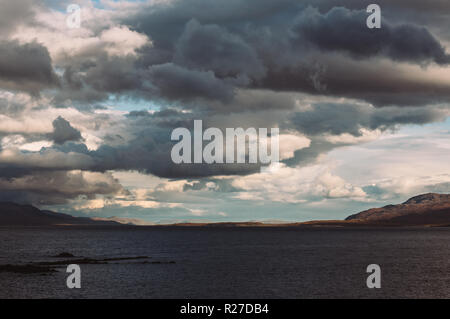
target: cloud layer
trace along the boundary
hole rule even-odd
[[[370,201],[402,181],[402,176],[388,177],[390,172],[378,172],[380,182],[350,181],[345,172],[333,172],[338,165],[326,159],[329,154],[379,140],[408,127],[445,125],[450,113],[450,53],[446,47],[450,42],[449,1],[379,1],[382,11],[382,29],[369,29],[366,25],[368,1],[346,0],[337,5],[332,0],[237,0],[222,2],[201,0],[130,2],[81,2],[81,28],[67,28],[65,6],[48,1],[0,1],[0,165],[0,199],[91,210],[109,207],[112,211],[131,206],[173,213],[174,218],[189,215],[207,218],[209,210],[215,219],[231,214],[207,205],[216,197],[236,203],[261,202],[296,204],[333,200]],[[280,128],[282,161],[279,172],[261,173],[259,164],[175,165],[170,158],[172,130],[178,127],[193,129],[193,120],[202,120],[205,127]],[[407,189],[446,189],[448,179],[431,177],[419,187]],[[131,177],[140,181],[126,186],[123,181]],[[142,179],[158,181],[149,186]],[[375,167],[375,163],[365,159],[366,164]]]

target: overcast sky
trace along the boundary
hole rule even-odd
[[[403,201],[414,195],[427,192],[449,193],[450,187],[450,48],[450,0],[342,0],[248,0],[62,1],[0,0],[0,200],[34,204],[39,207],[84,216],[138,218],[149,222],[210,221],[338,219],[367,208]],[[253,165],[175,165],[170,158],[172,129],[179,127],[192,128],[194,120],[203,120],[204,127],[280,128],[281,167],[277,171],[262,172]],[[375,1],[382,9],[382,29],[368,29],[366,7]],[[81,6],[81,28],[68,28],[66,8],[71,2]]]

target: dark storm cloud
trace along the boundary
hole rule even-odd
[[[297,112],[292,115],[291,122],[298,131],[308,135],[316,135],[325,134],[338,135],[346,133],[356,136],[362,136],[361,129],[375,130],[376,129],[385,130],[390,129],[402,124],[424,124],[446,119],[448,113],[444,110],[437,108],[415,108],[408,110],[396,107],[384,108],[378,109],[365,105],[326,103],[319,103],[313,105],[311,110],[303,112]]]
[[[217,8],[215,1],[187,0],[173,2],[169,5],[152,6],[151,10],[143,11],[134,16],[127,18],[126,22],[151,36],[156,46],[173,51],[175,55],[180,54],[176,44],[181,34],[183,40],[190,39],[190,44],[196,41],[190,37],[197,32],[197,37],[210,40],[199,45],[203,52],[193,51],[207,58],[203,67],[216,57],[220,60],[221,50],[218,56],[216,48],[225,39],[221,36],[214,38],[213,34],[227,34],[229,40],[232,36],[241,40],[243,46],[249,46],[253,49],[262,49],[254,35],[262,32],[275,34],[275,38],[287,38],[290,32],[311,23],[309,31],[313,32],[311,39],[313,43],[323,43],[330,34],[338,33],[337,45],[338,49],[345,49],[346,44],[353,51],[364,50],[360,56],[367,57],[380,53],[379,46],[389,48],[384,52],[390,57],[418,61],[433,59],[439,63],[445,63],[446,59],[440,43],[425,29],[411,21],[407,24],[391,25],[396,23],[394,15],[402,11],[411,9],[409,1],[400,6],[383,1],[383,17],[392,15],[393,22],[389,23],[383,20],[383,30],[371,30],[366,27],[366,19],[368,15],[365,11],[369,1],[310,1],[229,1]],[[266,53],[259,50],[258,54],[263,58]],[[313,7],[319,7],[321,11],[314,12]],[[192,18],[196,19],[196,24],[189,22]],[[210,30],[204,30],[206,23]],[[434,7],[432,2],[426,6]],[[295,20],[294,28],[290,28]],[[252,8],[247,11],[242,8]],[[430,45],[429,52],[425,50]],[[439,2],[441,7],[446,5]],[[204,28],[200,33],[199,27]],[[341,42],[347,39],[347,43]],[[228,59],[225,63],[230,64]]]
[[[50,87],[54,87],[58,85],[58,79],[52,68],[51,61],[47,48],[36,42],[21,44],[16,41],[0,41],[0,87],[8,89],[24,91],[34,94],[38,94],[41,89]]]
[[[310,8],[303,11],[297,19],[292,29],[300,42],[308,41],[323,51],[339,51],[347,53],[356,58],[367,58],[375,56],[385,56],[397,61],[421,63],[432,61],[438,64],[450,64],[450,55],[446,54],[445,49],[439,42],[426,28],[410,24],[394,25],[384,22],[381,29],[370,29],[365,25],[368,14],[364,11],[351,11],[342,7],[331,9],[327,14],[321,14],[318,10]]]
[[[397,69],[396,64],[380,63],[376,60],[369,62],[351,60],[339,55],[327,55],[319,54],[309,59],[309,63],[305,63],[294,68],[285,68],[274,71],[261,83],[260,87],[278,91],[301,92],[317,95],[325,95],[337,97],[346,97],[364,100],[376,106],[424,106],[432,104],[445,103],[450,101],[450,85],[446,83],[440,83],[438,78],[425,77],[426,74],[414,69]]]
[[[323,139],[319,137],[311,137],[311,143],[309,147],[298,150],[294,152],[294,157],[291,158],[284,161],[288,166],[294,166],[298,165],[302,166],[306,166],[317,161],[322,154],[326,154],[334,149],[339,146],[345,146],[345,144],[343,143],[339,145],[334,144]]]
[[[82,151],[80,146],[65,152],[57,147],[53,148],[43,148],[38,152],[21,151],[16,149],[12,150],[8,150],[8,156],[5,158],[4,156],[0,156],[0,177],[10,178],[19,177],[32,174],[37,174],[40,172],[63,171],[76,170],[88,170],[95,165],[95,161],[85,152]]]
[[[128,118],[129,120],[128,126],[135,137],[125,144],[115,146],[103,145],[96,150],[87,153],[96,163],[90,168],[97,171],[118,170],[136,170],[162,177],[177,178],[210,176],[217,175],[246,174],[257,171],[260,165],[244,164],[174,164],[171,158],[171,153],[172,147],[178,142],[170,140],[172,130],[177,127],[185,127],[192,130],[194,119],[198,119],[206,116],[199,114],[190,114],[180,113],[173,110],[164,110],[153,114],[142,112],[132,112]],[[65,151],[73,151],[73,149],[68,149]]]
[[[231,101],[233,94],[233,86],[215,77],[214,73],[210,71],[206,71],[190,70],[170,63],[166,64],[151,66],[147,74],[153,86],[150,90],[155,92],[159,96],[171,100],[186,101],[198,99],[215,99],[223,101]]]
[[[5,115],[16,115],[22,113],[25,109],[26,105],[17,101],[12,101],[5,98],[0,98],[0,114]]]
[[[348,0],[337,2],[333,0],[308,0],[310,5],[318,8],[323,13],[328,11],[336,6],[342,6],[352,10],[360,10],[366,8],[369,4],[376,3],[381,7],[382,11],[383,20],[386,19],[394,23],[413,23],[419,25],[425,25],[438,34],[439,36],[448,40],[450,36],[448,32],[450,28],[450,2],[446,0],[431,0],[427,1],[415,0],[380,0],[376,1],[370,0]]]
[[[61,81],[61,89],[56,92],[53,97],[53,101],[58,104],[68,101],[80,102],[84,106],[89,103],[94,104],[98,102],[106,100],[111,94],[116,95],[131,95],[141,90],[143,79],[138,70],[134,65],[134,59],[129,56],[109,56],[105,51],[105,47],[96,47],[90,49],[88,53],[84,53],[70,57],[63,61],[60,66],[64,71]]]
[[[86,73],[85,78],[86,84],[101,92],[118,93],[126,91],[132,91],[139,88],[141,84],[140,79],[134,67],[132,58],[128,57],[124,57],[108,56],[100,51],[95,56],[96,61],[89,64],[87,63],[81,66],[80,71]]]
[[[156,5],[126,18],[124,22],[141,32],[145,32],[153,40],[153,47],[142,49],[138,66],[152,69],[161,65],[186,68],[191,72],[194,83],[198,83],[198,72],[214,72],[213,83],[222,80],[236,88],[258,88],[276,91],[293,91],[324,95],[352,97],[365,100],[378,106],[395,105],[422,105],[445,102],[450,99],[449,86],[414,77],[402,75],[396,70],[395,61],[423,66],[428,64],[447,65],[450,59],[443,45],[430,31],[428,26],[433,24],[433,30],[437,29],[432,20],[422,20],[425,25],[416,24],[415,15],[401,15],[402,9],[420,14],[437,14],[438,10],[418,10],[424,6],[415,1],[412,7],[404,1],[401,5],[382,2],[382,29],[368,29],[365,22],[369,14],[364,10],[372,2],[347,0],[339,3],[335,1],[229,1],[217,7],[215,1],[188,0]],[[183,90],[182,99],[187,95],[210,100],[223,100],[223,95],[203,94],[196,84]],[[162,97],[173,101],[178,98],[171,90],[165,89],[167,82],[162,81]],[[393,66],[380,65],[380,58],[393,60]],[[434,1],[429,5],[434,8],[433,3],[439,8],[446,7],[445,3]],[[229,100],[225,110],[233,109],[234,100]],[[396,81],[388,79],[393,74]],[[396,15],[402,16],[397,22]]]
[[[236,90],[254,88],[276,91],[291,91],[363,99],[378,106],[395,105],[422,105],[445,102],[450,99],[450,86],[420,79],[419,77],[401,76],[395,63],[401,62],[424,66],[428,64],[447,65],[450,59],[443,45],[429,29],[440,30],[431,19],[420,20],[426,25],[417,24],[415,15],[401,15],[402,8],[419,16],[421,3],[390,4],[382,1],[382,29],[368,29],[366,23],[368,2],[348,0],[338,3],[330,0],[326,1],[263,0],[253,1],[235,0],[222,3],[219,7],[215,1],[185,0],[143,6],[141,10],[135,11],[117,20],[132,29],[147,34],[152,42],[138,49],[138,56],[115,56],[108,54],[106,46],[96,45],[87,47],[59,62],[65,71],[62,81],[62,89],[56,93],[53,100],[58,104],[96,103],[114,96],[125,95],[171,103],[185,103],[184,108],[221,106],[223,110],[233,110],[236,103]],[[380,59],[390,59],[393,63],[392,70],[380,64]],[[443,2],[436,1],[429,5],[433,8],[447,8]],[[439,10],[423,10],[423,13],[437,15]],[[395,83],[388,78],[395,74]],[[403,17],[397,21],[396,16]]]
[[[190,20],[195,19],[201,24],[214,24],[231,28],[237,33],[241,33],[242,29],[247,25],[257,21],[262,21],[276,17],[280,14],[283,16],[293,10],[297,12],[299,7],[303,6],[299,1],[293,0],[233,0],[219,3],[215,1],[194,0],[178,1],[180,0],[169,3],[163,3],[151,5],[145,10],[140,11],[123,19],[124,23],[134,26],[140,31],[142,31],[150,35],[156,46],[173,51],[175,41],[180,37],[186,25]]]
[[[49,136],[49,138],[58,144],[63,144],[68,141],[79,141],[82,139],[80,131],[72,127],[70,123],[66,120],[60,116],[52,122],[53,127],[53,132]]]
[[[96,194],[109,195],[113,195],[121,192],[125,192],[119,182],[109,174],[92,173],[57,171],[51,172],[41,172],[20,177],[7,179],[0,178],[0,201],[9,201],[29,203],[45,205],[64,204],[69,200],[82,196],[89,199],[94,199]]]
[[[340,1],[332,0],[305,0],[301,2],[309,5],[313,5],[319,8],[323,12],[328,11],[334,7],[340,6],[355,10],[360,10],[361,8],[365,8],[369,5],[376,2],[381,7],[384,12],[382,13],[391,16],[401,16],[401,12],[406,12],[410,16],[413,12],[415,16],[434,14],[441,14],[445,15],[450,13],[450,3],[446,0],[430,0],[426,1],[416,0],[398,0],[394,1],[390,0],[379,0],[375,1],[371,0],[344,0]]]
[[[175,61],[180,64],[192,68],[205,71],[213,71],[215,75],[222,78],[230,76],[235,77],[241,75],[245,75],[254,78],[258,78],[264,75],[265,70],[255,51],[250,45],[243,41],[240,37],[229,32],[224,28],[214,25],[201,25],[197,20],[191,20],[186,25],[185,30],[176,44]]]
[[[31,23],[34,19],[34,15],[33,6],[36,5],[36,1],[30,0],[11,1],[9,0],[0,0],[0,35],[5,36],[9,34],[17,28],[21,24],[26,22]]]

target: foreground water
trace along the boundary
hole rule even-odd
[[[0,264],[20,264],[30,262],[54,260],[50,256],[67,251],[79,256],[94,258],[111,258],[149,255],[153,261],[175,261],[175,264],[157,264],[129,261],[98,265],[82,265],[82,288],[70,290],[66,285],[66,269],[62,267],[55,273],[46,275],[32,274],[0,273],[0,298],[349,298],[450,298],[450,228],[418,229],[312,229],[266,228],[139,228],[126,229],[59,228],[0,228]],[[382,289],[368,289],[366,285],[366,267],[370,264],[379,264],[382,270]]]

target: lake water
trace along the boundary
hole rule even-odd
[[[138,228],[122,229],[100,228],[0,228],[0,264],[19,264],[29,262],[56,260],[50,256],[67,251],[79,256],[99,259],[148,255],[151,261],[175,261],[175,264],[153,264],[130,260],[104,265],[81,265],[82,275],[82,289],[67,289],[65,267],[58,268],[58,272],[46,275],[30,274],[0,273],[0,298],[433,298],[450,298],[450,228],[416,229],[335,229],[255,228]],[[370,264],[379,264],[382,270],[381,289],[368,289],[366,285],[366,267]]]

